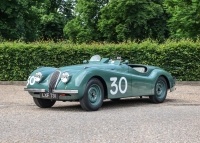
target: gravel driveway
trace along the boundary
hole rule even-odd
[[[177,142],[184,143],[196,143],[200,142],[200,85],[183,85],[179,84],[174,92],[168,94],[167,98],[163,104],[153,104],[149,102],[148,98],[141,99],[137,98],[124,99],[116,102],[113,102],[109,100],[104,101],[102,108],[98,111],[94,112],[87,112],[82,109],[79,103],[75,102],[56,102],[53,108],[45,109],[38,108],[33,102],[32,98],[28,93],[23,91],[24,86],[10,85],[0,85],[0,143],[25,142],[34,143],[38,142],[43,143],[57,142],[62,143],[99,143],[97,142],[113,143],[148,142],[152,143],[159,142],[173,143]]]

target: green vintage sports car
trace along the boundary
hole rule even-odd
[[[82,108],[88,111],[94,111],[99,109],[102,105],[104,99],[118,100],[118,99],[122,98],[140,96],[149,96],[150,100],[154,103],[161,103],[165,100],[168,90],[173,91],[175,88],[175,79],[169,73],[162,69],[154,66],[150,66],[138,64],[129,64],[127,60],[122,63],[121,59],[114,60],[107,58],[102,58],[98,55],[94,55],[89,61],[84,61],[84,63],[80,65],[67,66],[59,68],[45,67],[41,67],[32,72],[27,81],[27,86],[24,90],[29,92],[33,99],[36,105],[42,108],[48,108],[53,106],[56,101],[79,101]]]

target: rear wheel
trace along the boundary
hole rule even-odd
[[[168,87],[167,88],[167,83],[164,77],[163,78],[162,76],[158,78],[156,82],[154,90],[154,94],[153,96],[149,96],[150,100],[154,103],[162,103],[165,99],[167,95],[167,91]]]
[[[56,100],[52,100],[37,98],[33,97],[33,99],[36,105],[41,108],[49,108],[53,106],[55,104]]]
[[[80,103],[82,108],[88,111],[95,111],[99,109],[102,105],[104,96],[104,91],[102,83],[96,78],[92,78],[87,84],[84,95],[82,98],[81,100],[80,98]]]

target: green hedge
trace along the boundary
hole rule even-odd
[[[158,66],[168,71],[179,80],[188,81],[200,81],[200,42],[195,42],[188,40],[183,40],[178,42],[172,41],[168,41],[163,44],[159,44],[154,41],[149,40],[139,43],[132,42],[116,44],[100,44],[96,43],[88,45],[84,44],[79,45],[61,42],[59,43],[48,42],[36,43],[31,43],[27,44],[23,43],[11,42],[0,43],[0,81],[21,81],[26,80],[30,73],[39,66],[50,66],[57,67],[82,63],[82,61],[86,59],[89,60],[92,55],[97,54],[101,55],[103,57],[108,57],[113,58],[119,55],[124,59],[128,59],[132,63],[138,63]]]

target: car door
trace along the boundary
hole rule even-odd
[[[106,84],[107,82],[108,92],[108,98],[112,99],[115,98],[121,98],[130,96],[134,95],[132,93],[132,73],[131,75],[128,71],[128,66],[124,65],[118,65],[120,66],[116,66],[116,68],[111,70],[113,71],[109,74],[106,75],[108,75],[106,79],[107,79]]]
[[[133,96],[151,95],[155,92],[153,91],[154,89],[153,81],[150,77],[150,75],[142,74],[142,73],[138,71],[133,69],[134,68],[129,67],[128,70],[128,71],[131,75],[132,81],[132,90]]]

